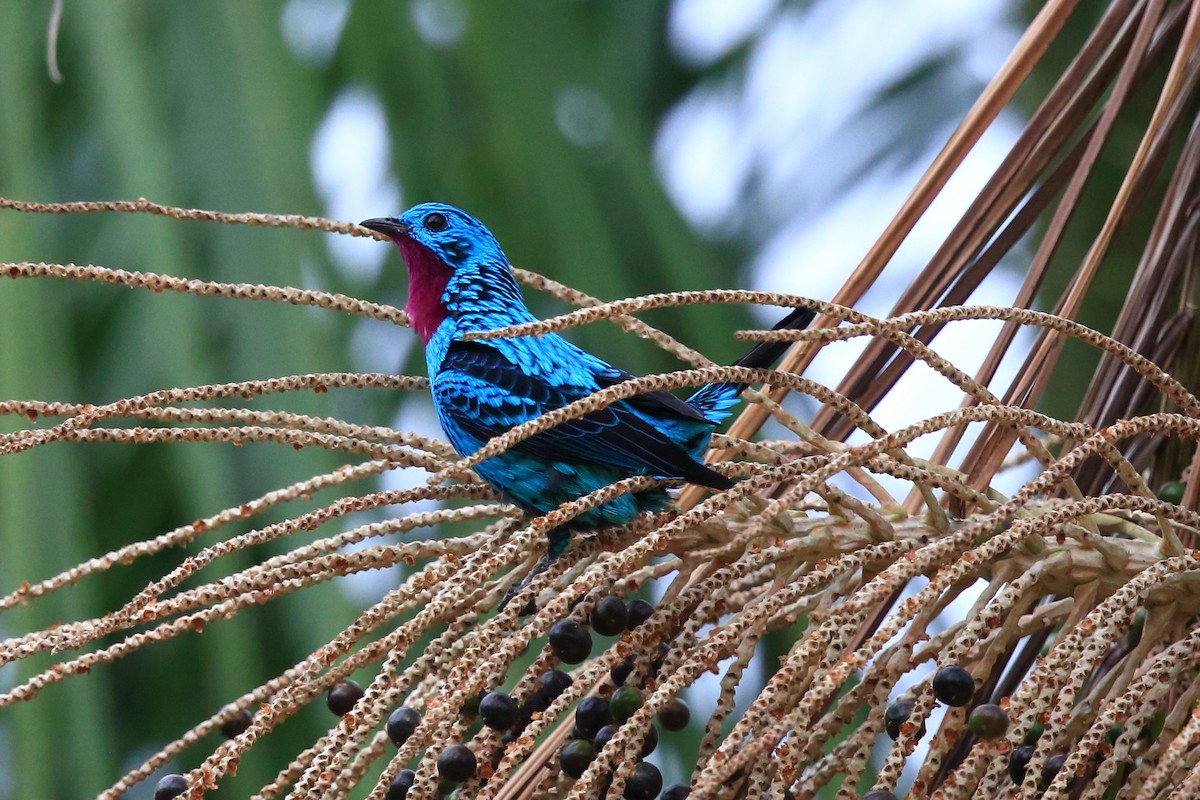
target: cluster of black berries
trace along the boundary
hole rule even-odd
[[[573,680],[569,674],[559,669],[552,669],[544,672],[539,676],[537,689],[525,697],[520,703],[512,696],[501,691],[491,691],[480,699],[477,713],[485,725],[502,733],[501,744],[505,746],[516,739],[532,720],[534,714],[544,712],[554,700],[572,685]],[[504,753],[498,749],[493,758],[493,765],[498,764]]]
[[[475,754],[469,747],[457,743],[446,746],[439,755],[437,762],[437,770],[441,779],[452,784],[467,781],[475,775],[478,766]],[[407,707],[399,707],[390,714],[386,724],[386,731],[390,739],[397,748],[401,747],[414,733],[420,721],[420,714],[414,709]],[[404,800],[416,777],[414,769],[402,769],[396,775],[389,786],[386,796],[387,800]]]
[[[610,698],[595,696],[584,699],[576,710],[571,740],[566,743],[559,754],[559,762],[564,773],[575,778],[580,777],[605,745],[618,731],[621,725],[631,718],[643,704],[643,696],[640,690],[632,686],[624,686],[617,689]],[[624,796],[627,800],[653,800],[663,788],[662,775],[656,766],[640,760],[651,753],[657,747],[659,735],[656,726],[649,725],[638,756],[639,760],[625,787]],[[686,726],[691,714],[683,701],[675,699],[658,714],[658,722],[666,730],[679,730]],[[687,787],[673,785],[663,797],[680,798],[686,797]]]
[[[623,723],[632,717],[645,701],[639,687],[623,685],[633,672],[634,658],[630,656],[611,670],[610,676],[616,688],[610,697],[593,696],[584,699],[576,709],[571,738],[559,752],[559,763],[563,773],[578,779]],[[654,607],[644,600],[627,602],[617,596],[606,596],[598,601],[588,620],[591,630],[602,636],[615,636],[639,626],[653,615]],[[662,774],[654,765],[640,760],[651,753],[658,744],[658,729],[652,724],[647,730],[635,769],[625,785],[624,796],[628,800],[654,800],[663,788]],[[592,636],[585,626],[572,620],[562,620],[550,628],[549,637],[551,650],[562,661],[569,664],[579,664],[591,654]],[[668,731],[682,730],[689,723],[690,711],[683,701],[675,699],[658,713],[659,724]],[[663,793],[663,800],[684,800],[689,787],[674,784]],[[662,644],[650,669],[656,673],[666,656],[667,646]]]
[[[613,681],[620,687],[611,699],[589,698],[576,711],[576,735],[560,756],[564,771],[577,778],[617,729],[618,724],[629,718],[643,703],[639,689],[621,686],[632,672],[632,657],[613,670]],[[514,741],[537,713],[542,712],[574,682],[569,674],[557,668],[540,674],[538,688],[519,703],[511,695],[495,690],[476,700],[474,710],[485,725],[502,732],[502,744]],[[600,599],[589,618],[590,626],[599,635],[614,636],[643,624],[654,612],[653,606],[639,599],[628,603],[614,595]],[[562,620],[549,629],[549,643],[554,654],[565,664],[579,664],[591,654],[593,640],[586,626],[572,620]],[[452,744],[443,749],[436,762],[440,779],[451,784],[470,780],[479,768],[474,752],[463,744]],[[624,793],[631,800],[653,800],[662,787],[662,776],[654,766],[640,762]],[[346,679],[332,686],[325,695],[329,710],[340,716],[350,713],[365,693],[360,683]],[[422,717],[414,708],[402,707],[393,710],[386,723],[387,734],[396,747],[401,747],[415,731]],[[659,713],[659,721],[666,730],[679,730],[686,726],[690,715],[685,703],[676,699]],[[165,776],[156,786],[155,800],[172,800],[188,789],[184,775],[174,774]],[[386,800],[404,800],[416,777],[412,769],[402,769],[389,785]],[[252,717],[244,712],[227,719],[220,729],[231,739],[248,728]],[[687,794],[687,786],[670,786],[662,800],[683,800]],[[657,745],[657,730],[651,725],[641,755],[648,755]],[[651,668],[656,672],[666,654],[663,646]],[[579,748],[584,743],[588,749],[581,767]],[[590,733],[579,739],[581,720]],[[574,746],[577,752],[574,757],[567,751]],[[497,752],[496,763],[503,753]]]
[[[445,781],[456,783],[464,782],[474,776],[477,768],[477,760],[472,750],[463,744],[452,744],[444,748],[438,758],[437,765],[439,776]],[[387,734],[397,748],[401,747],[415,731],[420,721],[420,715],[415,709],[400,706],[391,713],[386,723]],[[340,716],[349,713],[364,695],[362,687],[353,680],[344,680],[330,688],[326,696],[327,705],[332,712]],[[403,768],[393,779],[386,795],[387,800],[404,800],[415,779],[415,771]]]
[[[1008,772],[1013,782],[1019,785],[1023,782],[1028,771],[1028,766],[1036,750],[1037,743],[1044,731],[1044,725],[1035,723],[1026,734],[1021,745],[1013,749],[1009,757]],[[1064,765],[1067,758],[1065,753],[1055,753],[1048,756],[1043,764],[1038,783],[1038,791],[1045,791]],[[1113,745],[1125,730],[1125,725],[1115,724],[1105,733],[1105,741],[1109,747]],[[1069,784],[1067,792],[1076,797],[1082,784],[1083,778],[1077,778]],[[1151,725],[1142,734],[1158,737]],[[1098,758],[1104,757],[1098,750],[1094,755]]]
[[[950,706],[961,707],[968,705],[975,695],[975,681],[967,669],[957,666],[947,666],[938,669],[933,679],[933,689],[936,700]],[[886,709],[884,714],[885,730],[893,740],[900,738],[902,726],[908,721],[913,709],[912,701],[904,698],[893,701]],[[1007,726],[1007,715],[1004,716],[1003,726],[995,733],[995,716],[990,713],[991,708],[1005,714],[1000,706],[978,706],[977,711],[984,708],[977,721],[970,723],[972,729],[983,738],[994,738],[1003,734]],[[923,722],[916,738],[924,737],[926,730]],[[973,712],[971,720],[977,720]]]
[[[619,597],[606,596],[597,603],[589,618],[590,627],[601,636],[616,636],[627,630],[632,630],[647,620],[654,612],[653,606],[642,600],[635,600],[627,603]],[[548,634],[551,651],[563,662],[569,664],[580,664],[592,653],[592,637],[586,626],[574,620],[566,619],[552,625]]]
[[[390,740],[399,749],[414,733],[421,719],[419,712],[412,708],[402,706],[392,711],[386,722],[385,728]],[[415,781],[415,771],[410,769],[401,769],[389,785],[386,795],[387,800],[403,800]],[[470,757],[473,766],[474,758],[471,753]],[[465,748],[470,755],[469,748]],[[439,758],[439,770],[441,765]]]
[[[936,700],[953,707],[965,707],[971,703],[976,693],[974,679],[966,669],[953,665],[939,668],[933,678],[932,687]],[[973,734],[981,739],[994,739],[1002,737],[1009,728],[1009,716],[1001,705],[986,703],[974,706],[968,717],[968,727]],[[1020,784],[1024,779],[1038,739],[1042,732],[1040,725],[1035,725],[1021,746],[1013,749],[1009,759],[1008,773],[1014,782]],[[901,726],[907,722],[913,708],[913,701],[901,698],[889,704],[884,714],[885,730],[892,739],[898,739],[901,733]],[[1044,764],[1040,784],[1043,789],[1052,781],[1066,759],[1064,755],[1051,755]],[[916,737],[923,737],[926,729],[923,724]]]
[[[572,678],[565,672],[556,669],[544,672],[540,677],[538,689],[519,704],[512,696],[500,691],[493,691],[467,704],[463,712],[477,714],[484,724],[503,733],[502,742],[506,744],[514,740],[531,720],[533,713],[546,710],[552,700],[572,685]],[[454,785],[474,778],[478,768],[477,756],[468,746],[456,743],[446,746],[439,755],[437,762],[438,775],[444,783],[442,793],[448,793]],[[420,714],[413,708],[399,707],[387,719],[386,730],[395,747],[401,747],[415,731],[420,721]],[[394,778],[386,795],[387,800],[404,800],[415,779],[415,771],[403,768]],[[502,755],[499,751],[494,759],[497,764]]]

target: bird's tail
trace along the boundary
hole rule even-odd
[[[707,384],[686,401],[714,423],[722,422],[729,414],[730,408],[736,404],[738,396],[747,387],[745,383],[726,382]],[[770,366],[782,356],[791,342],[760,342],[735,362],[732,366],[758,368]],[[773,326],[772,330],[799,330],[807,328],[817,314],[811,309],[798,307]]]

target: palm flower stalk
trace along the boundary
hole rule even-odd
[[[443,442],[406,431],[283,410],[294,393],[427,390],[424,377],[352,373],[316,373],[155,391],[102,404],[2,399],[0,415],[29,420],[0,435],[0,455],[101,442],[263,443],[329,450],[342,464],[21,585],[0,596],[0,614],[161,555],[187,554],[111,610],[9,635],[0,645],[0,665],[18,662],[20,673],[0,694],[0,707],[29,702],[103,668],[344,576],[403,564],[404,577],[309,653],[213,710],[98,794],[115,799],[170,765],[182,767],[184,797],[202,797],[256,759],[264,742],[339,686],[349,705],[253,792],[260,798],[314,796],[535,798],[657,795],[641,753],[706,672],[719,675],[711,703],[696,703],[684,780],[693,798],[859,796],[875,790],[917,797],[1191,797],[1200,795],[1200,664],[1197,440],[1200,410],[1194,387],[1199,131],[1192,119],[1200,76],[1200,2],[1114,0],[1046,91],[1011,152],[885,319],[854,310],[924,210],[1063,29],[1074,3],[1049,0],[896,217],[832,301],[745,290],[673,292],[607,303],[523,270],[517,279],[580,310],[489,335],[533,335],[607,321],[678,356],[687,368],[614,386],[499,436],[463,460]],[[545,571],[533,573],[549,530],[620,495],[656,485],[651,477],[631,477],[536,518],[523,517],[469,471],[478,462],[550,427],[639,392],[696,387],[712,381],[754,382],[747,409],[709,453],[713,467],[741,481],[721,494],[682,489],[675,508],[576,539]],[[779,370],[721,367],[637,317],[649,309],[735,303],[813,307],[822,317],[810,331],[740,331],[739,339],[795,341]],[[94,265],[2,263],[2,279],[69,279],[192,295],[307,305],[404,325],[402,310],[341,295],[284,287],[208,282]],[[357,226],[313,218],[176,209],[147,201],[45,204],[0,199],[0,208],[39,213],[128,212],[372,236]],[[917,364],[963,392],[958,408],[923,409],[905,426],[887,430],[872,416],[880,402],[904,391],[898,380]],[[1099,273],[1126,268],[1113,247],[1137,249],[1123,305],[1104,333],[1078,321]],[[982,368],[970,375],[937,353],[935,335],[973,320],[1000,321]],[[1037,245],[1008,307],[963,305],[986,276],[1023,240]],[[1119,151],[1136,127],[1120,185],[1098,218],[1083,215],[1100,155]],[[834,387],[805,378],[804,369],[821,349],[858,338],[867,344]],[[1066,384],[1061,359],[1086,351],[1096,359],[1086,390]],[[599,608],[642,595],[656,598],[614,629]],[[1070,226],[1088,228],[1090,244],[1077,263],[1063,265],[1063,239]],[[402,469],[426,476],[411,489],[378,489],[372,479]],[[493,692],[511,697],[518,720],[491,716],[510,701],[475,702]],[[788,396],[808,395],[820,410],[803,420]],[[938,436],[932,457],[917,457],[913,441]],[[1054,266],[1070,273],[1059,293],[1047,293]],[[1011,378],[996,377],[1008,354],[1022,361]],[[404,503],[438,500],[437,510],[408,511]]]

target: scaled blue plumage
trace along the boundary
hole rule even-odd
[[[490,330],[533,320],[498,242],[483,224],[465,212],[448,205],[425,202],[396,217],[369,219],[362,225],[389,234],[400,248],[410,274],[409,316],[423,337],[435,408],[447,437],[460,455],[470,455],[491,438],[529,420],[633,376],[584,351],[556,334],[462,342],[462,333]],[[475,471],[504,497],[530,514],[542,514],[632,474],[680,479],[722,490],[733,483],[699,462],[714,427],[727,417],[743,386],[736,384],[712,384],[702,388],[686,402],[666,392],[645,393],[539,434],[478,465]],[[669,502],[665,490],[653,490],[620,497],[576,518],[573,528],[626,523],[643,511],[661,509]],[[783,345],[760,346],[739,363],[756,367],[775,360]],[[782,324],[801,328],[812,318],[808,310],[797,310]]]

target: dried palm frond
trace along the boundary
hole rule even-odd
[[[0,400],[0,415],[25,415],[30,425],[0,435],[0,456],[58,443],[266,442],[345,453],[344,465],[12,589],[0,599],[0,613],[176,546],[195,550],[115,610],[13,635],[0,644],[0,662],[31,665],[0,697],[0,707],[26,701],[109,662],[341,576],[403,564],[407,576],[316,650],[198,721],[99,795],[118,797],[168,763],[187,763],[188,798],[204,796],[256,754],[255,745],[351,675],[369,676],[362,699],[284,766],[256,797],[384,795],[399,769],[416,768],[412,798],[438,793],[437,757],[452,743],[466,743],[481,765],[460,796],[489,798],[621,796],[657,714],[711,671],[721,676],[689,769],[692,797],[854,797],[873,788],[895,790],[910,769],[909,797],[1191,797],[1200,795],[1200,627],[1200,552],[1196,551],[1200,402],[1193,392],[1200,129],[1192,122],[1200,73],[1200,1],[1114,0],[1041,103],[1011,152],[886,319],[853,310],[945,182],[1066,24],[1074,3],[1050,0],[894,220],[832,301],[748,291],[677,292],[605,303],[528,272],[524,282],[584,309],[504,333],[534,335],[605,320],[663,346],[692,368],[622,383],[501,435],[464,460],[439,441],[380,426],[248,406],[260,397],[349,389],[423,390],[423,377],[325,373],[163,390],[100,405]],[[541,430],[639,392],[698,386],[713,380],[766,385],[711,453],[713,467],[743,481],[718,495],[683,489],[676,509],[577,539],[544,573],[533,570],[548,531],[617,495],[658,483],[649,477],[627,479],[536,519],[524,519],[470,473],[471,466]],[[797,341],[778,371],[722,367],[636,318],[648,309],[720,302],[813,307],[823,323],[809,331],[741,332],[742,339]],[[473,698],[496,689],[524,701],[538,694],[539,675],[561,664],[546,635],[562,619],[585,623],[602,597],[631,597],[651,585],[658,595],[652,616],[573,666],[571,687],[530,711],[509,737],[476,723]],[[404,324],[403,311],[345,296],[285,287],[215,283],[93,266],[12,263],[0,265],[2,277],[86,280],[161,291],[309,305]],[[613,694],[616,667],[643,698],[577,780],[562,773],[557,759],[581,697]],[[355,226],[318,219],[175,209],[144,201],[45,205],[0,199],[0,208],[47,213],[118,211],[366,235]],[[959,408],[921,409],[908,426],[887,431],[871,414],[916,363],[962,390]],[[1076,321],[1098,273],[1116,269],[1111,247],[1117,235],[1137,240],[1141,254],[1110,336]],[[1102,219],[1078,213],[1117,122],[1139,125],[1140,139]],[[1039,242],[1023,283],[1008,307],[962,305],[1004,254],[1028,236]],[[938,354],[933,337],[971,320],[1003,321],[982,368],[972,376]],[[858,337],[868,342],[835,389],[802,376],[819,349]],[[1092,244],[1057,298],[1043,293],[1069,225],[1087,227]],[[1055,368],[1068,341],[1099,356],[1087,391],[1064,385]],[[423,470],[427,480],[412,489],[371,490],[356,482],[396,470]],[[931,717],[945,697],[933,678],[964,670],[972,679],[962,703]],[[420,712],[416,731],[396,748],[384,721],[401,704]],[[998,383],[996,370],[1024,328],[1034,339],[1013,379]],[[1009,722],[985,736],[967,723],[973,707],[995,704]],[[787,649],[756,686],[749,664],[782,637]],[[799,420],[782,402],[795,391],[821,404],[813,421]],[[454,534],[401,541],[381,537],[452,524]],[[941,437],[932,458],[918,458],[909,445],[926,434]],[[1069,414],[1039,405],[1049,392],[1079,402]],[[247,565],[232,556],[270,542],[273,554]],[[1030,469],[1014,492],[999,488],[1005,470]],[[317,490],[338,495],[310,511],[293,510]],[[884,713],[898,702],[908,704],[890,740]],[[429,499],[447,502],[438,510],[406,513],[401,504]],[[1182,496],[1158,498],[1151,485],[1182,480]],[[1135,93],[1158,97],[1143,119],[1128,101]],[[754,440],[770,417],[786,434]],[[215,747],[205,737],[223,727],[233,735]],[[980,430],[970,447],[959,447],[970,425]],[[738,713],[735,693],[754,695]]]

